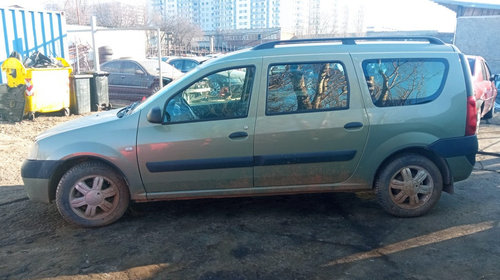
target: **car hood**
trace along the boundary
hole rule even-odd
[[[174,68],[175,69],[171,69],[163,70],[162,72],[162,76],[165,77],[169,78],[174,79],[174,80],[179,78],[185,74],[181,72]],[[156,71],[155,76],[159,76],[159,71]]]
[[[70,131],[90,126],[97,124],[103,124],[108,122],[113,121],[118,119],[117,112],[121,109],[114,109],[116,110],[105,111],[97,113],[66,122],[49,129],[43,132],[36,137],[37,141],[48,137],[53,135]]]

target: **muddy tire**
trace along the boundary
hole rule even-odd
[[[402,217],[414,217],[423,215],[433,208],[441,196],[442,188],[442,177],[440,172],[436,165],[428,159],[417,154],[406,154],[393,160],[386,165],[379,174],[375,184],[375,189],[378,201],[384,210],[395,216]]]
[[[125,213],[129,203],[129,191],[125,180],[111,168],[103,163],[95,162],[86,162],[75,166],[65,173],[59,182],[56,193],[56,203],[58,210],[64,219],[69,222],[84,227],[97,227],[107,225],[116,221]]]

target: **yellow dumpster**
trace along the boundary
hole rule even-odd
[[[9,87],[16,87],[21,84],[26,84],[25,98],[26,100],[24,113],[30,119],[35,118],[35,112],[44,113],[60,111],[69,116],[70,98],[70,94],[69,77],[72,71],[71,66],[62,58],[57,58],[63,66],[58,68],[25,68],[21,61],[12,57],[5,60],[1,69],[7,73],[7,83]]]

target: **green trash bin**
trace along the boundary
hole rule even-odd
[[[91,111],[109,110],[111,107],[109,100],[109,93],[108,80],[109,72],[88,72],[93,76],[90,80]]]
[[[25,103],[25,97],[26,85],[24,84],[19,85],[16,87],[10,87],[6,84],[0,84],[0,120],[5,120],[13,122],[17,122],[22,121],[24,113]]]
[[[90,112],[91,110],[91,90],[90,81],[93,77],[93,75],[87,74],[75,74],[70,76],[70,108],[72,113],[78,115]]]

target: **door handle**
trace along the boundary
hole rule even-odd
[[[229,135],[230,140],[231,139],[235,139],[248,137],[248,133],[246,132],[234,132]]]
[[[344,125],[345,130],[346,129],[355,129],[363,127],[363,124],[360,122],[351,122]]]

